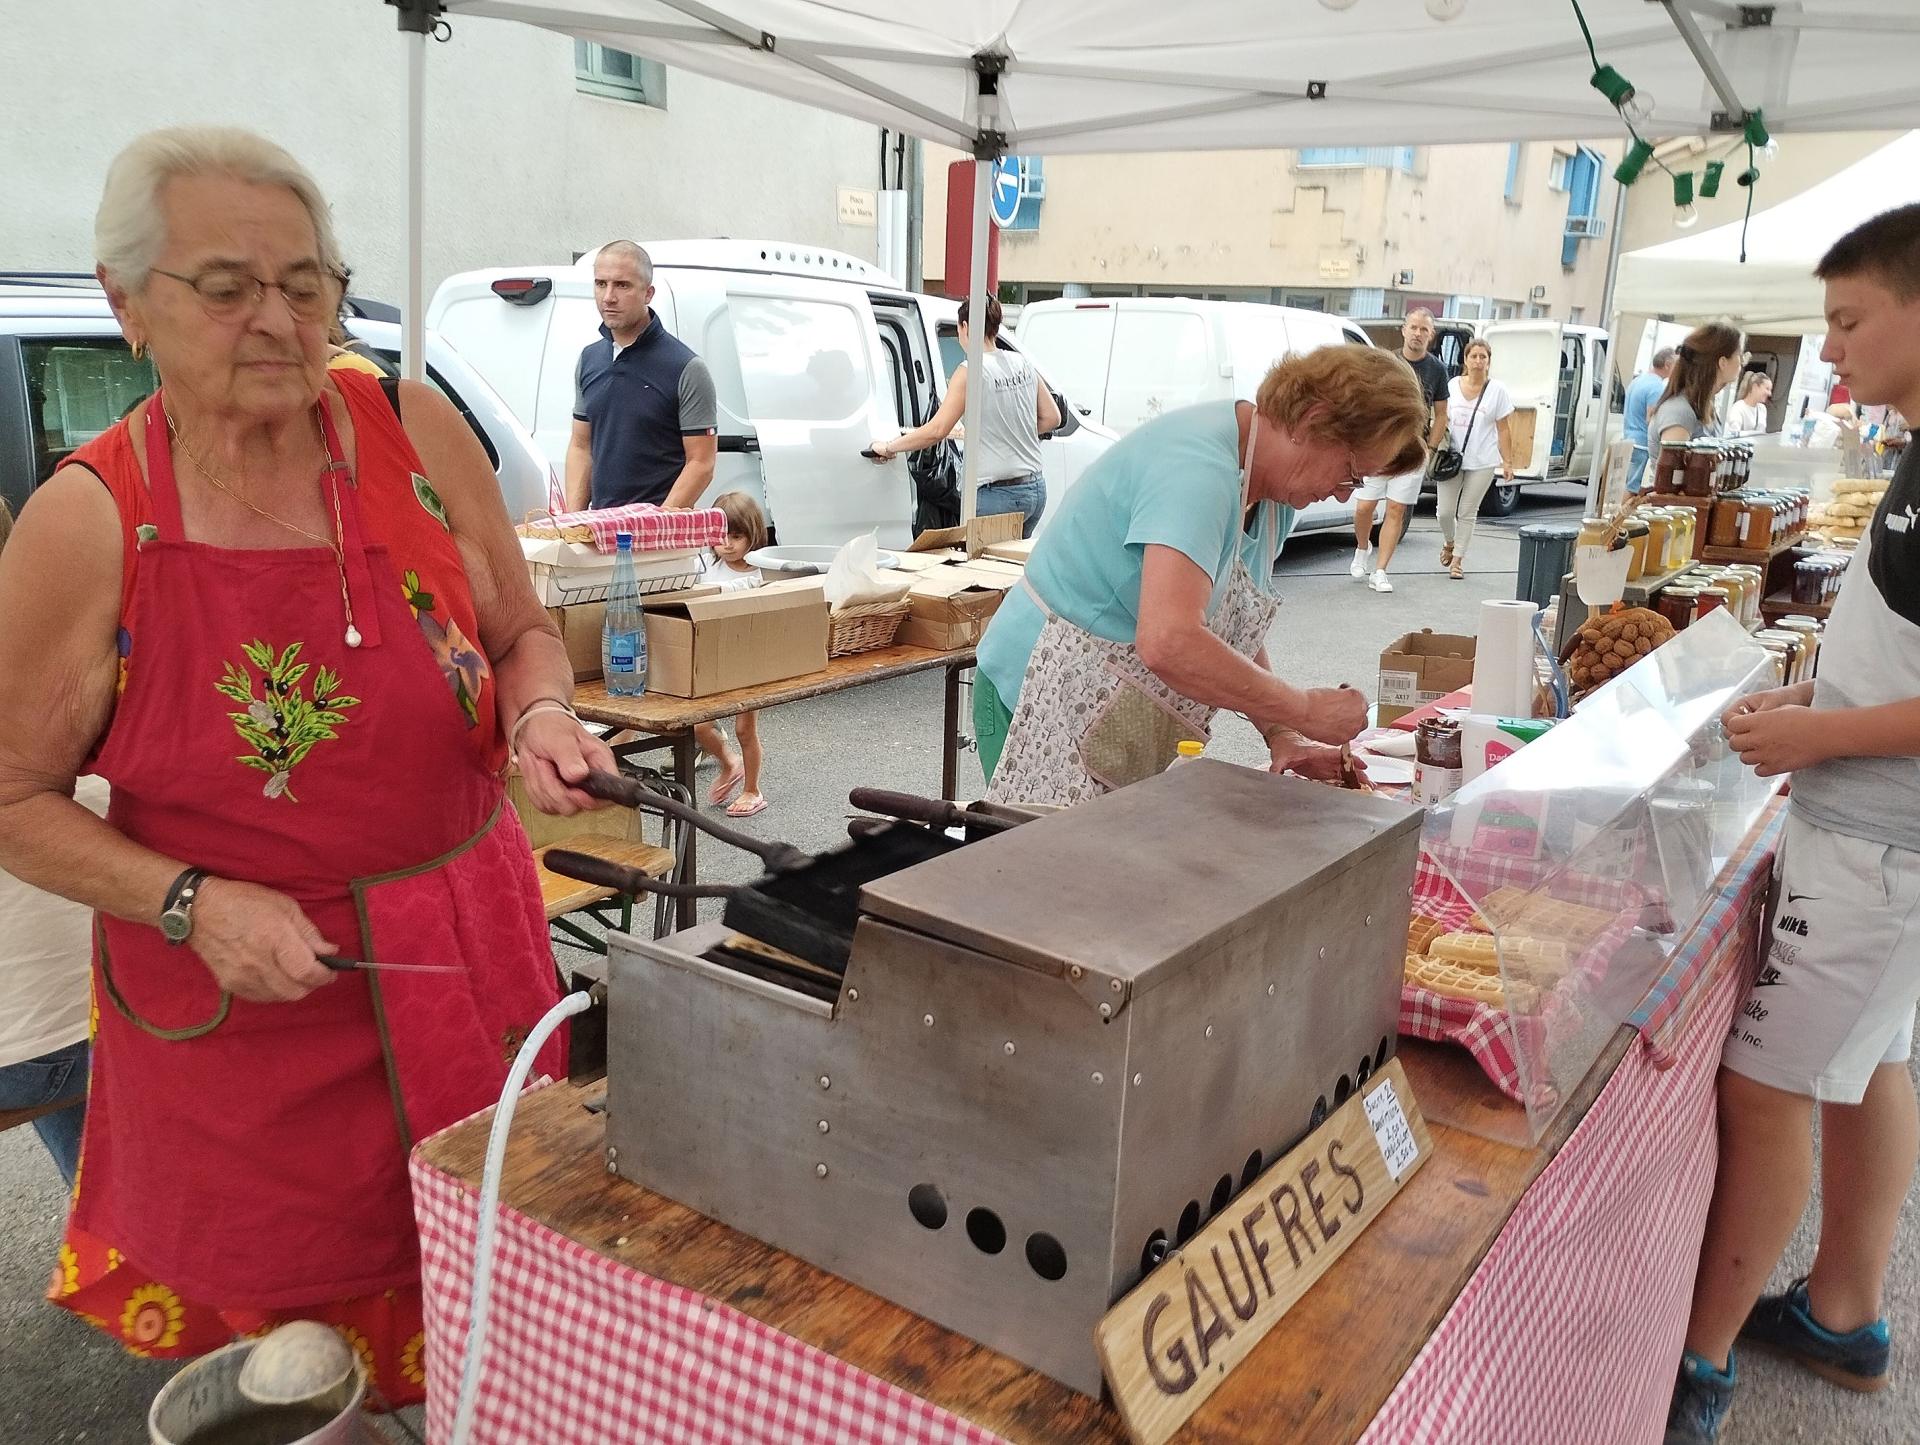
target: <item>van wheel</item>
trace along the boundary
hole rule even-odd
[[[1504,484],[1493,487],[1486,500],[1483,510],[1489,515],[1503,517],[1510,515],[1516,508],[1520,493],[1520,487],[1516,484]]]

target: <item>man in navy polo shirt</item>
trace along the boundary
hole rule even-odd
[[[643,501],[680,509],[695,506],[715,474],[717,415],[714,384],[706,364],[687,346],[668,333],[649,305],[654,294],[651,260],[644,249],[628,239],[603,245],[595,260],[595,301],[602,319],[600,338],[583,349],[576,371],[576,400],[566,468],[566,501],[571,510],[599,509]]]

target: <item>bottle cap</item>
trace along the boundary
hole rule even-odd
[[[633,538],[631,533],[621,532],[616,535],[616,546],[618,552],[631,552]]]
[[[1192,740],[1181,740],[1176,747],[1180,756],[1188,758],[1198,757],[1203,754],[1205,745],[1203,742]]]

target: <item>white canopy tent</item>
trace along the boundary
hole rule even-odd
[[[1913,131],[1780,204],[1754,214],[1745,236],[1745,263],[1741,265],[1743,225],[1737,221],[1622,255],[1614,303],[1619,312],[1697,323],[1727,316],[1753,331],[1800,334],[1824,332],[1823,287],[1811,274],[1822,254],[1849,229],[1890,207],[1920,201],[1920,131]]]
[[[1620,119],[1587,81],[1593,67],[1573,4],[1552,0],[1194,0],[1172,6],[1157,0],[392,0],[409,38],[410,255],[406,323],[409,374],[417,374],[421,325],[419,161],[424,124],[425,42],[438,17],[519,20],[972,151],[977,165],[970,293],[977,316],[985,286],[988,161],[1003,154],[1586,138],[1620,134]],[[1621,71],[1655,107],[1648,138],[1736,129],[1747,111],[1761,109],[1772,131],[1920,127],[1920,7],[1911,0],[1794,0],[1752,6],[1717,0],[1583,0],[1597,58]],[[969,448],[963,508],[972,517],[975,453]],[[981,334],[973,328],[969,374],[979,373]],[[969,392],[968,430],[976,433],[978,389]]]

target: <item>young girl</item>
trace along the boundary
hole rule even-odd
[[[750,711],[737,714],[734,725],[739,746],[737,753],[728,747],[725,735],[718,723],[700,724],[695,729],[696,744],[719,764],[720,775],[709,793],[710,802],[717,806],[726,802],[736,789],[741,789],[739,797],[725,809],[730,818],[745,818],[763,811],[768,803],[759,790],[762,753],[757,727],[757,714]],[[702,585],[735,591],[759,586],[765,581],[759,570],[745,562],[748,554],[766,543],[766,520],[758,504],[747,494],[736,491],[720,495],[712,505],[727,515],[728,531],[725,540],[717,545],[703,572]]]

